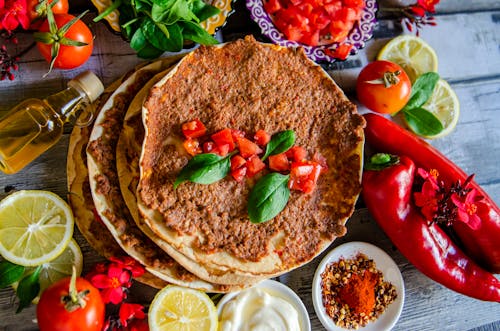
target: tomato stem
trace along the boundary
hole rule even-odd
[[[388,88],[398,84],[400,80],[398,76],[401,74],[401,70],[397,70],[393,72],[387,71],[383,74],[382,78],[366,81],[366,83],[375,84],[384,84],[385,87]]]

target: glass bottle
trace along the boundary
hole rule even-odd
[[[0,170],[7,174],[16,173],[44,152],[57,143],[63,133],[64,124],[77,116],[102,94],[104,88],[102,83],[96,75],[87,70],[67,83],[67,89],[42,99],[27,99],[9,111],[0,121]]]

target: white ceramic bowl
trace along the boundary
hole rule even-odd
[[[311,327],[308,313],[302,301],[299,297],[294,291],[284,284],[277,281],[271,280],[265,280],[253,286],[255,287],[265,289],[267,292],[282,298],[290,303],[294,306],[298,313],[301,325],[301,331],[311,331]],[[221,299],[217,305],[217,311],[219,318],[225,304],[241,292],[232,292],[227,294]]]
[[[358,328],[358,330],[367,331],[387,331],[393,328],[401,314],[404,302],[404,285],[402,276],[398,267],[392,259],[381,249],[371,244],[363,242],[350,242],[339,246],[332,250],[325,256],[319,265],[315,273],[312,286],[312,297],[315,311],[319,319],[325,328],[330,331],[344,331],[347,329],[335,325],[333,319],[328,316],[322,301],[321,276],[327,265],[333,262],[337,262],[341,258],[347,259],[355,257],[358,253],[362,253],[375,262],[377,269],[383,273],[384,281],[388,281],[394,285],[397,292],[397,299],[389,305],[383,314],[380,315],[376,321],[368,323],[365,327]]]

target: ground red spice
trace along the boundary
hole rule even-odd
[[[349,280],[344,286],[340,288],[338,299],[340,304],[347,304],[352,311],[356,314],[364,313],[365,315],[369,315],[373,310],[375,306],[375,297],[376,285],[378,284],[379,278],[377,274],[367,271],[365,271],[361,276],[358,274],[353,274]]]

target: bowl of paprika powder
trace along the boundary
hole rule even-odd
[[[314,308],[318,317],[325,328],[331,331],[340,331],[348,329],[359,329],[365,331],[375,330],[379,331],[390,330],[396,323],[402,311],[404,300],[404,283],[398,267],[392,259],[382,250],[374,245],[363,242],[350,242],[337,247],[327,254],[317,268],[312,285],[312,293]]]

